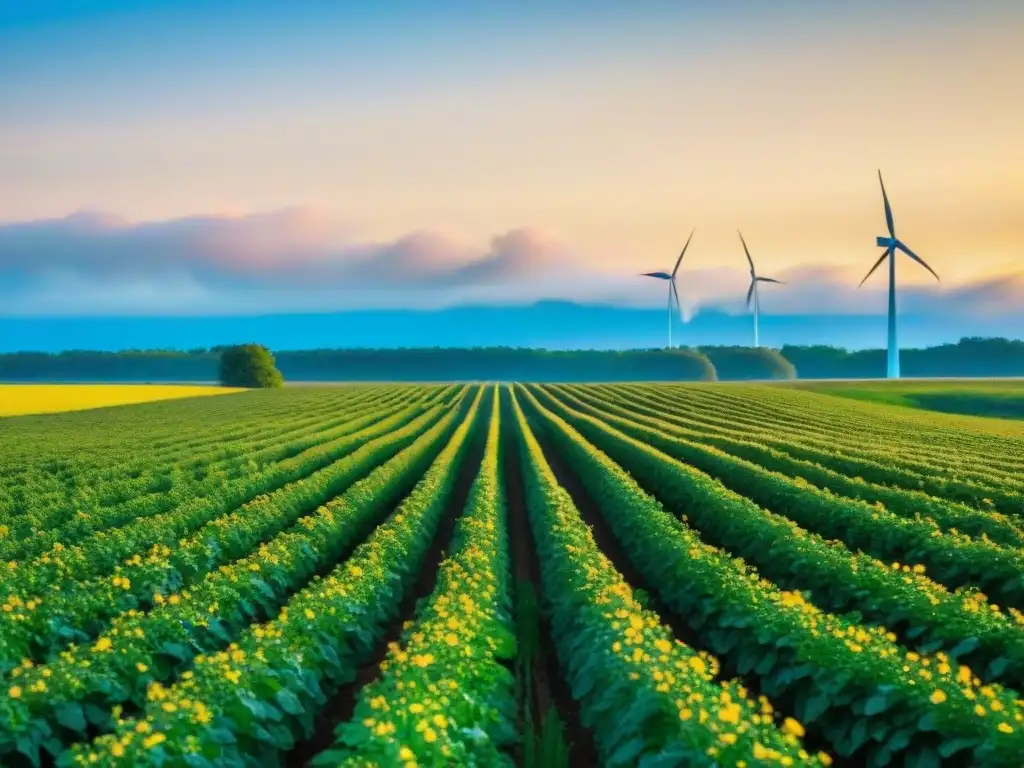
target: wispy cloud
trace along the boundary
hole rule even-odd
[[[115,215],[84,211],[64,218],[0,225],[0,312],[7,315],[74,314],[218,314],[340,310],[359,307],[434,307],[471,302],[504,303],[556,298],[627,305],[654,305],[664,300],[666,284],[630,273],[593,269],[585,254],[539,230],[523,226],[497,235],[485,244],[466,243],[435,232],[417,231],[388,242],[356,242],[333,218],[308,208],[290,208],[261,215],[201,216],[135,224]],[[771,273],[786,284],[764,286],[761,303],[766,314],[862,313],[884,311],[885,276],[880,273],[859,291],[856,286],[862,274],[851,269],[821,265],[795,267]],[[1003,314],[1024,311],[1024,274],[1013,273],[983,280],[946,285],[907,285],[901,289],[901,308],[919,313]],[[706,306],[741,312],[748,279],[743,269],[692,269],[686,263],[678,279],[686,315]],[[900,271],[918,268],[906,260]]]

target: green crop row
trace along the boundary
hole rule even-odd
[[[745,760],[754,764],[823,765],[832,762],[827,754],[812,756],[801,745],[802,726],[791,718],[776,728],[770,702],[749,700],[746,690],[736,682],[717,683],[718,661],[703,652],[696,652],[674,637],[656,614],[642,606],[627,583],[600,550],[565,490],[558,485],[514,395],[513,398],[528,513],[541,566],[542,593],[552,621],[552,638],[574,698],[580,703],[582,721],[591,729],[605,765],[737,764]]]
[[[292,597],[274,620],[252,626],[222,652],[194,657],[194,665],[168,688],[153,681],[146,692],[147,702],[140,716],[116,720],[113,733],[98,737],[89,745],[76,745],[61,756],[59,765],[137,766],[188,765],[203,768],[280,764],[297,739],[311,734],[316,714],[333,691],[352,679],[377,642],[429,548],[449,500],[482,397],[481,390],[462,423],[407,498],[351,555],[325,578],[317,578]],[[365,480],[360,494],[364,499],[387,491],[401,462],[395,460],[393,470]],[[344,519],[352,508],[352,500],[338,504],[333,513]]]
[[[719,413],[706,404],[693,407],[694,414],[686,414],[700,428],[710,428],[734,436],[753,438],[799,458],[817,462],[846,474],[857,475],[874,482],[927,491],[931,495],[967,503],[980,508],[995,508],[1009,515],[1019,509],[1024,498],[1018,490],[1007,488],[1004,480],[975,475],[962,479],[953,473],[918,463],[909,466],[899,455],[894,455],[876,438],[859,440],[853,445],[843,444],[841,425],[835,424],[834,432],[812,440],[798,433],[787,433],[774,425],[755,422],[744,425],[742,404]],[[654,398],[661,398],[664,394],[658,391]]]
[[[79,542],[96,532],[121,526],[131,521],[167,512],[175,506],[191,499],[207,496],[234,481],[251,478],[253,474],[268,471],[275,464],[348,431],[347,424],[354,414],[386,407],[392,407],[398,398],[393,395],[371,403],[355,402],[329,420],[321,419],[300,429],[294,427],[265,436],[265,442],[247,444],[237,447],[240,454],[227,463],[213,459],[196,467],[204,473],[202,479],[195,479],[196,469],[189,472],[180,467],[173,467],[161,476],[161,484],[167,488],[164,492],[126,494],[127,500],[110,506],[95,504],[91,505],[78,503],[78,510],[66,521],[62,515],[21,515],[13,526],[9,526],[9,535],[0,538],[0,562],[38,556],[59,542],[65,547]],[[90,481],[88,477],[75,479],[88,487]],[[218,439],[215,435],[206,439]]]
[[[713,398],[702,397],[696,402],[685,407],[668,392],[648,388],[645,394],[671,412],[676,412],[702,427],[737,435],[754,435],[776,447],[803,458],[822,457],[822,464],[842,460],[845,467],[854,468],[866,478],[912,488],[924,489],[941,497],[969,501],[974,504],[989,493],[994,501],[1019,499],[1019,493],[1007,493],[1006,477],[995,477],[983,471],[936,467],[934,461],[908,459],[908,451],[898,439],[866,435],[850,438],[843,433],[847,426],[838,419],[831,430],[814,435],[798,427],[786,429],[770,418],[757,419],[747,415],[747,408],[756,406],[756,399],[735,397],[731,404],[716,406]],[[631,387],[634,399],[638,389]]]
[[[937,765],[940,759],[965,751],[975,766],[1017,766],[1024,749],[1024,711],[1016,694],[995,685],[980,685],[969,669],[939,653],[928,655],[909,651],[892,641],[884,627],[870,627],[821,611],[798,592],[783,591],[725,552],[708,545],[684,522],[666,512],[657,501],[645,493],[627,473],[560,418],[543,407],[527,390],[521,390],[593,498],[597,500],[604,518],[647,583],[694,630],[710,650],[743,674],[755,672],[762,691],[773,699],[783,701],[800,720],[827,740],[839,755],[857,755],[869,765],[887,765],[897,751],[906,765]]]
[[[506,749],[517,740],[514,680],[503,661],[515,657],[516,643],[511,624],[508,578],[509,564],[504,487],[499,454],[501,428],[499,393],[496,389],[483,460],[464,513],[457,524],[449,556],[440,565],[436,587],[414,620],[405,625],[401,642],[391,644],[379,678],[361,689],[352,720],[338,728],[336,746],[316,757],[316,766],[404,765],[412,761],[425,766],[442,765],[511,766]]]
[[[869,445],[896,457],[922,458],[926,470],[935,464],[962,469],[976,469],[988,473],[1002,471],[1002,462],[1019,462],[1019,450],[1015,450],[1013,440],[954,427],[948,416],[942,415],[943,424],[935,423],[927,412],[911,411],[841,399],[817,393],[790,390],[783,387],[750,387],[742,386],[714,389],[648,388],[648,393],[657,389],[665,394],[681,395],[676,401],[697,404],[718,414],[732,414],[735,423],[746,428],[762,426],[780,427],[791,433],[813,436],[839,446],[858,448]]]
[[[915,519],[919,516],[934,520],[943,531],[956,530],[975,537],[987,536],[998,544],[1013,547],[1024,547],[1024,533],[1012,519],[998,512],[981,510],[936,498],[920,492],[869,483],[859,478],[853,478],[809,461],[797,459],[783,452],[752,440],[718,435],[687,426],[683,419],[601,389],[577,387],[566,388],[558,387],[551,390],[571,394],[579,401],[657,428],[663,432],[684,437],[687,441],[701,442],[770,470],[806,481],[820,488],[846,497],[884,506],[888,510],[903,517]]]
[[[163,487],[169,473],[181,472],[188,474],[191,469],[214,460],[237,458],[243,455],[248,445],[293,430],[315,427],[331,417],[339,408],[350,409],[359,402],[368,402],[398,393],[382,389],[374,393],[369,390],[346,401],[321,403],[297,413],[281,408],[280,404],[264,403],[255,414],[245,412],[246,417],[261,416],[257,424],[189,424],[190,410],[174,421],[188,438],[179,445],[162,449],[147,446],[145,451],[107,452],[97,455],[85,454],[86,458],[53,471],[41,472],[37,463],[32,474],[23,472],[17,480],[8,476],[0,488],[0,522],[25,525],[25,519],[38,515],[50,517],[84,508],[111,506]],[[46,433],[41,433],[32,442],[40,453],[39,464],[45,463]],[[144,432],[149,422],[140,419],[139,428]],[[235,405],[236,414],[243,416],[239,406]]]
[[[608,414],[606,418],[617,424],[631,435],[660,449],[719,480],[723,485],[788,518],[804,528],[845,543],[882,559],[924,565],[935,580],[953,588],[971,584],[976,585],[999,602],[1018,608],[1024,607],[1024,550],[1002,547],[986,539],[974,539],[962,534],[942,531],[933,520],[904,518],[876,505],[837,496],[709,446],[696,443]]]
[[[107,619],[118,612],[149,606],[157,594],[172,593],[233,555],[244,554],[267,533],[273,533],[331,497],[371,470],[376,462],[398,450],[441,413],[441,407],[410,406],[387,418],[385,413],[372,414],[357,423],[361,430],[315,450],[314,455],[300,454],[289,469],[295,480],[268,494],[259,496],[250,485],[246,496],[252,500],[239,506],[224,503],[223,497],[183,507],[159,517],[139,521],[93,540],[84,568],[64,567],[56,572],[61,579],[42,584],[31,570],[10,573],[4,604],[12,607],[0,613],[0,663],[8,670],[26,657],[44,657],[60,649],[70,640],[88,640],[104,627]],[[44,587],[59,587],[59,591],[45,592]],[[140,554],[146,544],[152,545],[148,553]],[[70,562],[77,566],[84,560],[80,557]],[[107,575],[91,576],[104,568]]]
[[[623,468],[674,511],[680,514],[713,543],[746,559],[783,588],[808,590],[816,604],[837,613],[855,611],[894,630],[918,651],[942,651],[979,671],[981,677],[1018,686],[1024,682],[1024,615],[1014,609],[1003,613],[976,592],[955,595],[925,576],[925,567],[884,563],[861,553],[853,553],[840,543],[826,541],[797,527],[792,521],[756,506],[748,499],[728,490],[684,461],[673,459],[675,442],[658,431],[637,427],[630,421],[580,405],[581,412],[541,391],[545,404]]]
[[[258,616],[272,615],[284,598],[366,533],[419,477],[454,429],[459,410],[453,409],[404,450],[383,463],[339,497],[299,520],[293,529],[276,537],[239,561],[215,571],[193,588],[171,595],[149,613],[130,611],[118,617],[110,629],[90,645],[69,648],[50,664],[15,669],[0,725],[0,755],[15,750],[32,755],[41,746],[52,752],[56,746],[85,735],[88,725],[109,724],[109,707],[127,702],[144,703],[147,683],[168,681],[197,654],[222,649],[241,628]]]

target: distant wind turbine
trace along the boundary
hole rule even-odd
[[[889,237],[880,236],[876,237],[876,246],[886,248],[858,286],[859,289],[883,261],[889,256],[888,342],[887,378],[900,378],[899,350],[897,341],[895,253],[898,249],[924,267],[939,281],[939,277],[935,271],[896,237],[893,216],[880,171],[878,173],[883,198]]]
[[[694,227],[679,256],[671,274],[664,272],[641,273],[641,276],[645,276],[665,280],[669,282],[668,294],[668,347],[672,349],[673,307],[673,299],[681,319],[681,305],[679,299],[676,283],[676,275],[680,267],[681,263],[695,231]]]
[[[753,298],[754,333],[754,346],[759,348],[759,313],[760,307],[757,286],[758,282],[766,282],[770,283],[783,284],[782,282],[771,278],[757,276],[754,264],[744,239],[741,232],[738,232],[742,244],[750,267],[751,282],[748,291],[746,299],[746,305],[749,310]]]

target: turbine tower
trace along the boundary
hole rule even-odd
[[[747,246],[741,232],[738,232],[742,244],[750,267],[750,272],[751,280],[746,299],[746,305],[749,310],[753,298],[754,333],[754,348],[759,347],[759,312],[760,308],[757,284],[760,282],[783,284],[782,282],[771,278],[757,276],[754,264]]]
[[[876,237],[876,246],[886,248],[858,286],[859,289],[883,261],[889,257],[888,334],[887,378],[900,378],[899,351],[897,340],[895,254],[898,249],[924,267],[939,281],[939,277],[935,271],[896,237],[893,216],[880,171],[878,173],[883,199],[889,237],[881,236]]]
[[[668,281],[668,347],[672,349],[673,307],[673,301],[674,299],[677,311],[681,314],[681,308],[676,283],[676,275],[680,267],[681,263],[695,231],[695,227],[684,246],[671,273],[663,272],[641,273],[641,276],[645,276]]]

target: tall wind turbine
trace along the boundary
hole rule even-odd
[[[888,339],[887,378],[900,378],[899,351],[897,340],[895,254],[898,249],[924,267],[939,281],[939,277],[935,271],[895,236],[893,215],[879,169],[878,175],[883,197],[887,225],[889,233],[888,237],[880,236],[876,238],[876,246],[886,248],[858,286],[859,289],[883,261],[888,257],[889,261]]]
[[[668,294],[668,347],[672,349],[673,307],[673,299],[675,302],[676,308],[681,318],[681,308],[676,283],[676,275],[680,267],[681,263],[695,231],[694,227],[679,256],[671,273],[663,272],[641,273],[641,276],[646,276],[658,279],[669,281]]]
[[[741,232],[738,232],[742,244],[750,267],[751,282],[748,291],[746,299],[746,305],[749,310],[753,299],[754,333],[754,346],[759,348],[759,296],[757,285],[760,282],[764,282],[782,284],[782,282],[771,278],[757,276],[754,264],[744,239]]]

